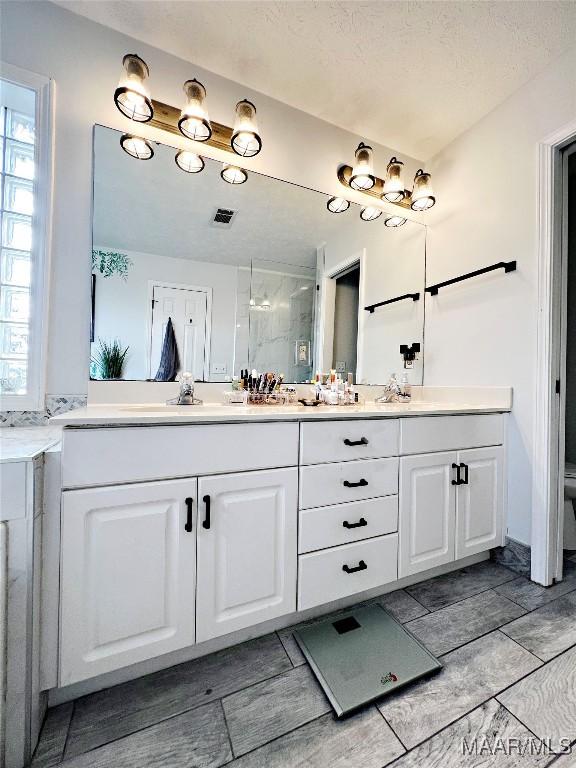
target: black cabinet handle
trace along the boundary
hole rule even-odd
[[[343,521],[343,527],[350,529],[367,526],[367,522],[362,516],[359,521],[355,523],[351,523],[347,521]]]
[[[362,437],[360,440],[354,441],[351,440],[347,438],[343,440],[343,443],[347,446],[351,446],[368,445],[369,441],[366,437]]]
[[[467,464],[461,462],[460,467],[464,469],[464,478],[461,482],[461,484],[469,484],[469,468]]]
[[[203,528],[210,529],[211,519],[211,499],[209,495],[203,495],[203,501],[205,505],[205,517],[202,523]]]
[[[187,508],[187,515],[186,522],[184,528],[186,532],[192,532],[193,510],[193,498],[189,497],[185,499],[185,503]]]
[[[456,475],[456,480],[453,479],[451,482],[452,485],[461,485],[462,481],[460,475],[460,471],[461,465],[455,464],[457,463],[452,463],[452,469],[456,469],[457,470]]]
[[[341,567],[343,571],[349,574],[365,570],[367,569],[367,565],[364,560],[360,560],[358,566],[355,567],[351,567],[346,564]]]
[[[368,481],[364,479],[359,480],[361,481],[355,482],[351,482],[346,480],[342,482],[344,486],[350,488],[368,486]]]

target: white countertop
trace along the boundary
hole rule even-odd
[[[16,427],[6,427],[0,428],[0,462],[24,461],[32,459],[59,443],[61,439],[61,427],[51,424],[44,426]]]
[[[280,406],[247,406],[210,403],[200,406],[179,406],[155,404],[117,404],[93,405],[64,413],[52,418],[50,424],[68,427],[101,426],[122,426],[219,423],[224,422],[293,421],[358,418],[388,418],[417,416],[495,413],[507,412],[511,407],[493,403],[431,402],[420,401],[407,403],[378,404],[371,402],[356,406],[326,406],[308,407],[300,405]]]

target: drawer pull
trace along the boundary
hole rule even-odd
[[[189,497],[185,499],[185,503],[187,508],[187,515],[186,522],[184,526],[185,531],[191,533],[193,528],[192,522],[193,516],[193,498]]]
[[[368,445],[369,441],[366,437],[362,437],[360,440],[354,441],[351,440],[347,438],[343,440],[343,443],[347,446],[351,446]]]
[[[362,516],[359,521],[355,523],[351,523],[347,521],[343,521],[343,527],[350,529],[367,526],[367,522]]]
[[[346,564],[341,567],[343,571],[349,574],[365,570],[367,569],[367,565],[364,560],[360,560],[358,566],[354,567],[351,567]]]
[[[204,495],[203,500],[205,504],[205,517],[202,523],[203,528],[210,529],[211,519],[211,499],[209,495]]]
[[[456,469],[456,480],[452,479],[451,484],[457,486],[462,484],[463,482],[460,476],[460,472],[461,466],[455,463],[452,463],[452,469]]]
[[[342,482],[344,486],[349,488],[362,487],[368,486],[368,481],[364,479],[362,479],[357,482],[351,482],[346,480]]]
[[[461,482],[461,484],[469,484],[469,468],[467,464],[463,463],[462,462],[459,466],[464,469],[464,478]]]

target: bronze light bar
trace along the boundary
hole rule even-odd
[[[153,116],[148,124],[157,128],[182,137],[182,133],[179,129],[178,125],[181,115],[181,109],[172,106],[152,99],[153,111]],[[236,155],[231,145],[232,134],[233,132],[231,127],[216,122],[211,120],[212,135],[209,139],[202,143],[231,153]]]
[[[370,195],[382,201],[382,197],[384,192],[384,180],[375,176],[375,184],[369,189],[361,190],[365,194]],[[338,178],[341,184],[351,189],[350,181],[353,171],[352,167],[347,165],[341,165],[338,169]],[[389,203],[410,210],[412,201],[410,190],[405,190],[405,196],[400,202]],[[153,118],[151,124],[155,123]]]

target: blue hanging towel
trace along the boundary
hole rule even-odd
[[[166,328],[162,348],[159,367],[155,377],[155,381],[162,381],[171,382],[175,380],[180,367],[180,362],[176,338],[171,318],[169,316]]]

